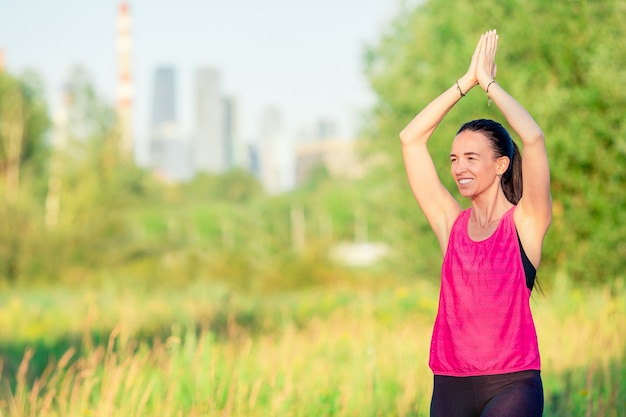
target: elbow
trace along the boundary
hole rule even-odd
[[[402,130],[399,135],[399,138],[402,145],[407,145],[418,142],[418,136],[414,133],[416,132],[411,132],[409,128],[407,127]]]
[[[407,130],[405,127],[399,134],[399,139],[400,141],[403,145],[409,142],[410,141],[409,136],[407,132]]]
[[[537,130],[525,136],[522,140],[524,146],[533,145],[540,145],[544,144],[545,140],[544,134],[542,130],[541,129],[537,129]]]

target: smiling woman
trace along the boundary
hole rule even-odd
[[[549,170],[542,130],[524,108],[495,81],[495,57],[498,39],[495,30],[481,35],[467,73],[421,111],[400,134],[406,170],[413,193],[437,237],[444,257],[442,269],[439,306],[431,341],[430,366],[434,374],[434,385],[431,409],[431,417],[542,416],[543,393],[538,342],[529,300],[541,254],[544,237],[551,220],[551,204]],[[522,140],[526,157],[523,164],[519,150],[506,129],[497,121],[481,119],[465,123],[459,130],[453,142],[450,155],[452,175],[462,196],[470,199],[471,207],[465,211],[441,183],[426,145],[436,128],[453,106],[476,85],[481,86]]]
[[[456,142],[464,142],[460,139],[469,135],[473,141],[468,145],[470,148],[466,153],[469,160],[474,161],[493,162],[496,166],[497,177],[507,200],[513,204],[517,204],[521,198],[523,189],[521,158],[519,149],[506,129],[499,123],[492,120],[481,119],[465,123],[458,131],[457,137],[453,143],[453,155]],[[471,151],[471,146],[481,150],[481,153]],[[456,176],[454,171],[452,176]],[[481,155],[485,157],[480,159]]]

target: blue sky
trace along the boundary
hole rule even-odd
[[[376,42],[398,10],[398,1],[392,0],[129,0],[129,5],[133,21],[133,76],[135,84],[134,126],[136,134],[141,138],[147,130],[154,69],[160,65],[172,65],[177,69],[179,121],[184,128],[192,129],[191,104],[193,99],[191,88],[194,69],[203,65],[220,70],[224,93],[240,99],[245,134],[250,141],[258,125],[261,109],[271,105],[280,109],[286,130],[293,131],[310,128],[317,119],[326,118],[337,120],[340,134],[350,136],[357,124],[359,111],[371,105],[373,98],[362,72],[364,46]],[[19,73],[28,68],[37,70],[44,80],[51,104],[59,102],[64,76],[72,66],[81,65],[92,75],[98,90],[107,100],[114,101],[116,75],[115,20],[120,0],[0,0],[0,47],[4,52],[6,65],[10,72]]]

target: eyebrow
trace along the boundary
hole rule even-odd
[[[481,155],[477,152],[473,152],[469,151],[471,152],[466,152],[462,155],[468,156],[472,155],[473,156],[479,156]],[[456,157],[457,155],[451,152],[450,157]]]

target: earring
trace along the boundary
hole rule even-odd
[[[496,175],[500,178],[503,176],[501,175],[503,174],[499,173]]]

